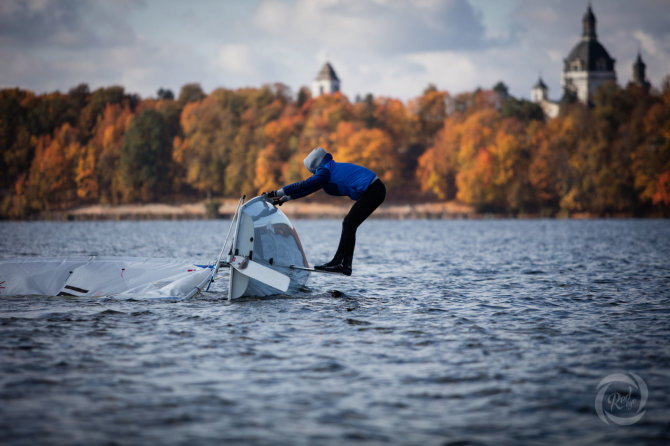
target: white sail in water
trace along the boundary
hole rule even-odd
[[[0,259],[0,295],[11,296],[21,295],[62,296],[108,296],[154,298],[185,298],[193,296],[209,285],[218,270],[214,265],[202,265],[184,260],[174,259],[92,256],[88,257],[40,258],[22,258]],[[297,291],[307,280],[310,272],[292,268],[309,266],[297,233],[288,218],[276,207],[263,197],[255,197],[237,210],[232,223],[233,234],[231,247],[221,265],[230,266],[230,275],[228,299],[235,299],[244,296],[262,296]]]
[[[212,273],[211,267],[204,265],[196,265],[183,260],[173,259],[92,256],[88,257],[43,258],[17,258],[0,260],[0,295],[87,296],[110,296],[179,298],[192,296],[209,283]]]

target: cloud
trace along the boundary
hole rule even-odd
[[[582,18],[587,6],[582,0],[567,0],[560,2],[538,2],[534,0],[514,0],[503,4],[486,0],[454,1],[423,1],[417,2],[376,0],[360,1],[338,0],[321,1],[295,0],[264,0],[257,7],[254,22],[255,37],[270,49],[295,48],[313,57],[298,58],[305,69],[301,78],[292,74],[287,77],[300,85],[309,84],[326,58],[332,62],[342,82],[343,91],[351,97],[369,92],[408,99],[418,95],[429,82],[453,93],[472,90],[478,87],[489,88],[501,80],[508,85],[512,94],[527,98],[540,73],[549,86],[551,97],[558,99],[561,94],[560,80],[564,59],[581,38]],[[669,22],[668,11],[656,0],[648,0],[632,4],[622,0],[594,4],[600,40],[616,60],[619,82],[624,86],[630,77],[630,65],[636,55],[635,46],[644,39],[643,48],[654,49],[655,53],[644,54],[650,79],[658,84],[668,64],[664,35],[670,31],[659,24]],[[645,34],[635,34],[635,23],[645,24]],[[265,56],[273,59],[272,51]]]
[[[549,86],[552,99],[560,97],[560,78],[563,60],[581,37],[581,20],[586,8],[585,1],[487,0],[258,0],[250,2],[151,0],[0,0],[0,87],[18,86],[39,91],[66,90],[84,81],[93,88],[117,83],[144,96],[154,95],[158,86],[177,90],[187,82],[200,82],[206,92],[218,87],[234,88],[282,81],[296,91],[301,86],[309,86],[325,59],[331,61],[341,80],[343,92],[353,99],[356,95],[369,93],[407,99],[420,95],[429,82],[454,94],[480,87],[489,88],[501,79],[515,96],[527,97],[540,72]],[[598,37],[615,59],[620,84],[625,85],[631,74],[631,65],[640,48],[651,82],[657,86],[670,69],[670,11],[665,0],[597,0],[592,3],[598,21]]]
[[[354,49],[386,54],[436,50],[475,49],[491,45],[483,39],[485,31],[479,15],[466,0],[427,0],[415,1],[405,0],[385,1],[331,0],[327,1],[297,0],[291,3],[278,0],[263,0],[258,7],[255,19],[255,26],[258,31],[292,43],[310,43],[333,49]]]
[[[666,35],[661,38],[656,38],[650,34],[641,30],[637,30],[632,33],[638,45],[638,49],[642,54],[643,59],[647,66],[647,76],[652,83],[658,87],[660,87],[665,76],[670,76],[670,35]],[[637,53],[633,54],[631,51],[629,67],[633,62],[633,58]]]
[[[605,1],[601,0],[592,5],[597,21],[598,30],[610,34],[622,32],[630,32],[637,29],[642,29],[654,36],[670,36],[670,6],[667,0],[648,0],[633,2],[626,0],[611,0]]]
[[[639,43],[642,49],[653,56],[667,57],[667,53],[664,53],[660,48],[660,46],[656,40],[648,33],[641,30],[636,30],[632,34]]]
[[[398,62],[406,66],[414,66],[414,70],[404,73],[399,73],[395,70],[390,72],[390,76],[384,76],[389,80],[381,82],[381,86],[386,87],[390,96],[395,91],[397,95],[397,87],[394,88],[393,78],[401,80],[400,83],[410,88],[402,92],[404,97],[412,97],[420,95],[428,84],[433,84],[440,88],[454,93],[470,89],[472,80],[477,74],[478,69],[471,57],[460,52],[452,51],[445,51],[441,52],[428,52],[414,53],[403,57]]]
[[[259,71],[256,65],[258,58],[248,46],[244,44],[225,44],[220,46],[216,59],[216,65],[225,72],[234,76],[254,77],[258,75]]]
[[[105,2],[98,0],[3,0],[0,4],[0,44],[17,48],[27,48],[36,47],[43,48],[78,49],[94,47],[106,47],[115,45],[132,43],[135,37],[124,18],[128,11],[139,3],[132,1]]]

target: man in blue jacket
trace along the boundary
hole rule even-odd
[[[328,194],[338,196],[347,196],[356,201],[343,221],[341,237],[336,254],[330,262],[314,267],[321,270],[340,273],[350,276],[352,272],[352,263],[355,245],[355,235],[358,227],[385,199],[386,189],[382,181],[370,170],[364,167],[348,163],[336,163],[331,154],[326,152],[323,148],[317,147],[304,159],[304,165],[313,175],[305,180],[288,185],[276,191],[268,192],[264,194],[276,204],[280,205],[289,200],[300,198],[310,194],[322,188]]]

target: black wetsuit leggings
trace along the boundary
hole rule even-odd
[[[386,194],[386,187],[380,179],[377,179],[369,185],[367,189],[354,204],[343,220],[341,236],[337,252],[334,259],[337,263],[348,258],[349,263],[354,254],[356,230],[361,223],[370,216],[375,209],[384,201]]]

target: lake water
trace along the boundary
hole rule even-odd
[[[557,221],[553,220],[405,221],[370,220],[360,227],[352,277],[312,274],[305,289],[296,295],[226,302],[227,276],[223,275],[208,293],[186,300],[0,297],[0,445],[64,444],[424,444],[669,444],[670,432],[670,221],[662,220]],[[0,223],[0,256],[129,255],[214,260],[225,236],[228,221]],[[311,263],[329,260],[337,244],[340,221],[294,221]],[[619,414],[625,420],[643,412],[641,420],[623,426],[607,416]],[[617,372],[633,380],[625,385]]]

